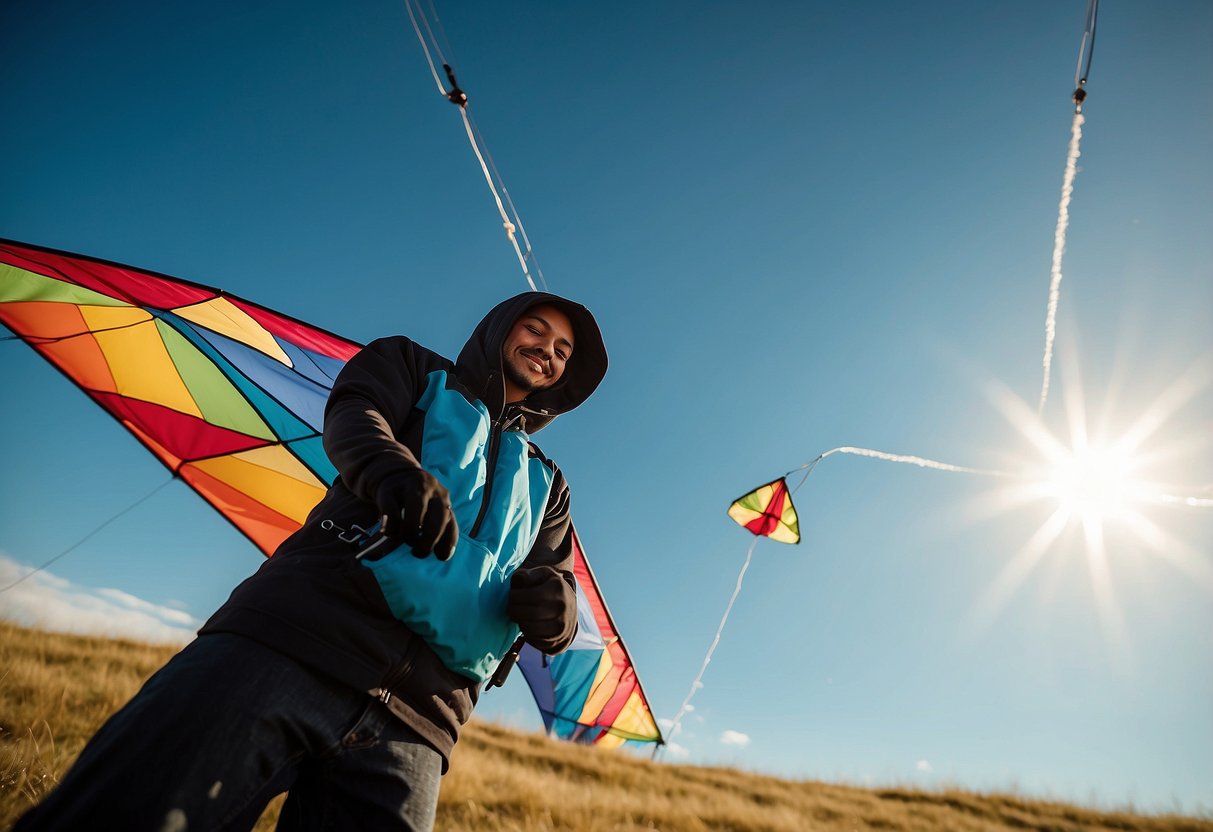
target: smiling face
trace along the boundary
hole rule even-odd
[[[543,304],[528,309],[514,324],[504,342],[502,350],[502,365],[507,403],[522,401],[530,393],[548,388],[559,381],[573,352],[574,340],[573,327],[567,315],[556,307]]]

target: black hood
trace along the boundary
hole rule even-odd
[[[533,291],[521,294],[500,303],[489,312],[476,328],[458,356],[457,369],[462,379],[477,392],[495,417],[501,413],[504,403],[504,382],[502,372],[502,346],[516,320],[531,307],[547,303],[568,315],[574,331],[574,349],[560,380],[553,387],[532,393],[522,404],[525,415],[525,430],[531,434],[548,424],[555,416],[570,411],[588,399],[606,374],[607,355],[600,331],[591,313],[582,305],[549,293]]]

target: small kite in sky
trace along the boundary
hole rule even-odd
[[[728,515],[739,524],[756,536],[765,536],[780,543],[795,544],[801,542],[797,514],[785,479],[781,478],[757,488],[734,501],[728,510]]]

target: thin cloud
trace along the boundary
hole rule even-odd
[[[751,741],[751,737],[744,733],[732,730],[725,730],[720,737],[720,742],[725,745],[743,748],[749,745]]]
[[[201,622],[179,609],[158,605],[117,589],[78,586],[65,579],[44,571],[32,575],[3,594],[0,616],[21,625],[52,631],[126,638],[148,642],[182,644],[192,640]],[[32,568],[0,554],[0,585],[8,585],[33,572]]]
[[[666,752],[672,757],[680,759],[684,759],[688,757],[690,753],[686,747],[673,742],[668,742],[665,746]]]
[[[96,590],[96,594],[102,598],[109,600],[121,607],[146,613],[169,623],[184,627],[195,628],[201,623],[185,612],[177,608],[153,604],[116,588],[104,588]]]
[[[933,770],[933,766],[927,760],[923,759],[918,761],[916,764],[917,771],[924,773],[931,773]]]

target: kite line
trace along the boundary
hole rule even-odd
[[[702,679],[712,658],[714,652],[719,642],[724,628],[732,609],[741,589],[745,574],[751,562],[753,553],[759,538],[756,536],[749,546],[743,565],[737,577],[735,587],[724,612],[710,646],[704,658],[700,668],[679,710],[671,722],[668,738],[672,741],[680,729],[680,723],[685,714],[692,710],[691,701],[697,691],[703,687]]]
[[[42,571],[86,542],[102,530],[152,497],[175,480],[175,474],[168,479],[134,502],[97,526],[78,540],[56,555],[0,589],[0,593],[8,591],[34,575]]]
[[[406,10],[423,51],[432,76],[440,94],[458,107],[466,135],[492,196],[508,240],[513,248],[524,276],[531,289],[537,291],[537,286],[528,264],[533,265],[535,273],[544,289],[548,288],[522,221],[488,149],[481,132],[468,112],[468,95],[458,86],[452,66],[445,57],[420,0],[405,0]],[[438,57],[450,86],[446,87],[439,75],[430,50],[431,45]],[[430,11],[441,33],[444,29],[431,2]],[[516,232],[523,238],[521,247]]]
[[[1076,107],[1076,112],[1080,112],[1086,96],[1085,87],[1088,79],[1093,53],[1095,38],[1098,7],[1098,0],[1089,0],[1084,20],[1084,31],[1080,46],[1075,76],[1075,90],[1072,97]]]
[[[1012,473],[995,469],[986,469],[961,466],[912,455],[894,454],[870,449],[846,446],[832,449],[821,454],[810,462],[788,472],[783,476],[787,477],[804,470],[804,477],[789,491],[793,493],[798,490],[818,463],[826,457],[839,453],[854,455],[948,472],[1021,480],[1032,479],[1029,475]],[[1142,501],[1162,505],[1179,505],[1198,508],[1206,508],[1213,507],[1213,498],[1162,493],[1146,493],[1138,496]],[[1213,489],[1212,487],[1202,489],[1207,492]]]
[[[804,470],[804,476],[791,491],[798,490],[818,463],[829,456],[840,453],[860,456],[948,472],[1000,477],[1013,477],[1009,473],[992,469],[983,469],[961,466],[912,455],[895,454],[872,449],[844,446],[825,451],[810,462],[789,471],[784,476],[789,476]]]
[[[1087,8],[1075,76],[1075,89],[1071,97],[1075,107],[1061,190],[1051,263],[1050,280],[1045,327],[1045,343],[1042,361],[1043,376],[1038,407],[1038,415],[1043,413],[1049,393],[1052,360],[1056,329],[1056,315],[1060,297],[1060,286],[1063,278],[1062,265],[1069,222],[1069,209],[1077,170],[1084,118],[1082,111],[1094,47],[1098,0],[1088,0]]]

